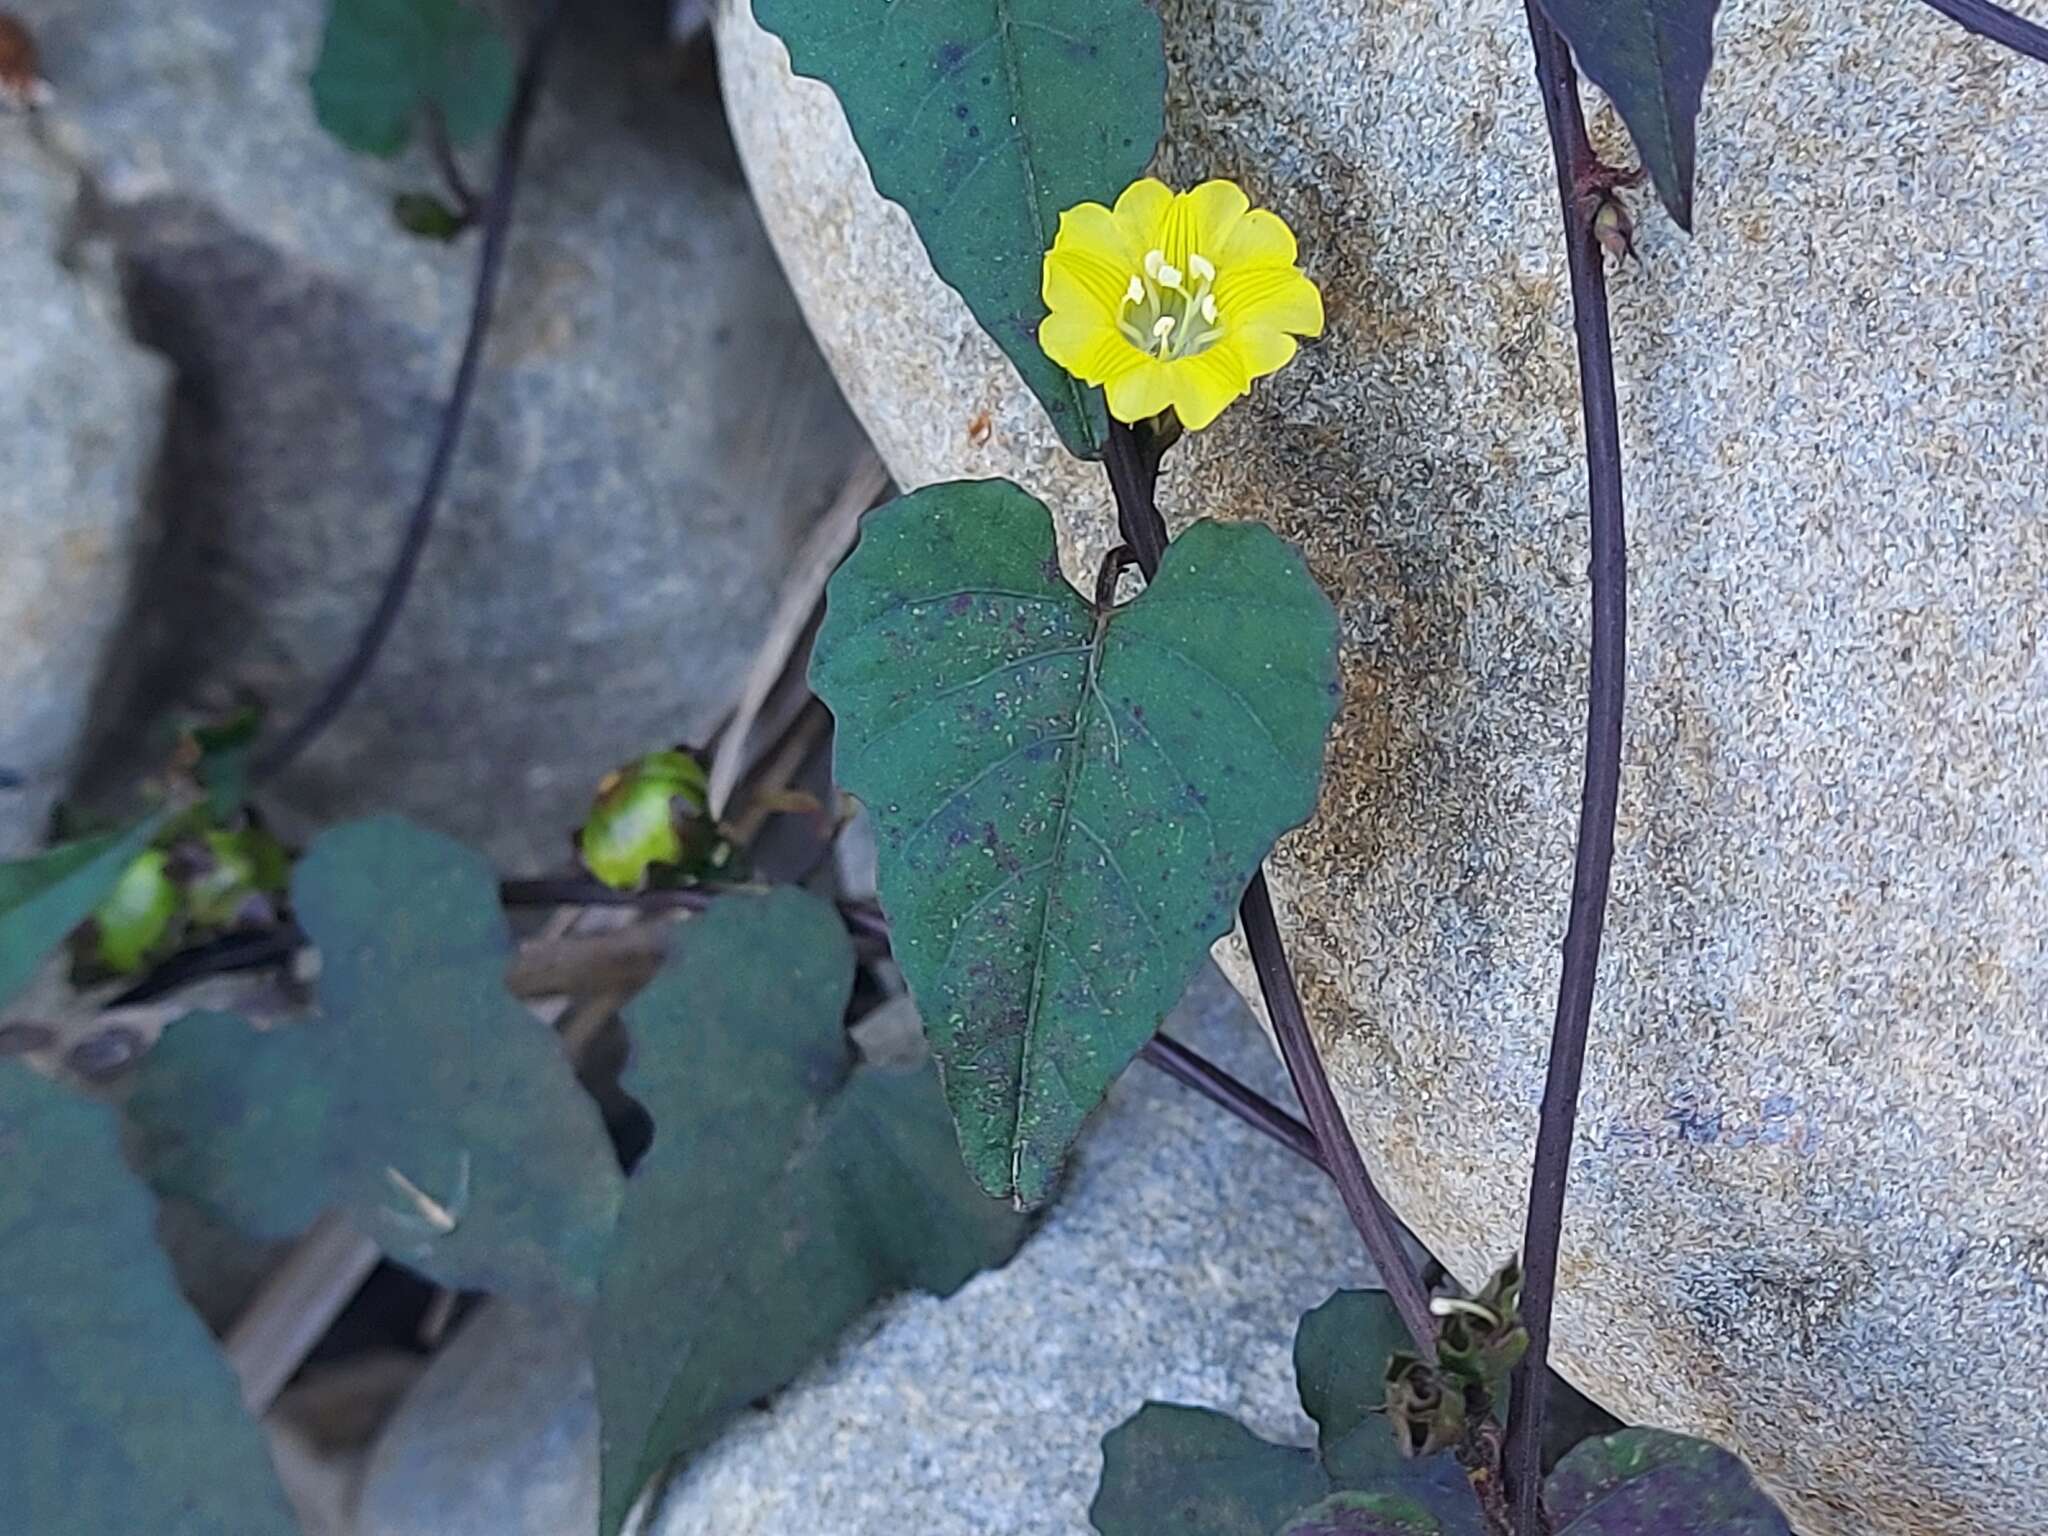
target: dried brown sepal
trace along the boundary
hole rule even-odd
[[[1467,1425],[1466,1391],[1463,1383],[1410,1354],[1396,1353],[1388,1363],[1386,1409],[1403,1456],[1421,1459],[1462,1443]]]
[[[1612,266],[1617,267],[1636,255],[1634,240],[1634,222],[1626,206],[1618,198],[1606,197],[1597,205],[1592,222],[1593,234]]]

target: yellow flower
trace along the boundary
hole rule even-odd
[[[1085,202],[1063,213],[1053,247],[1044,258],[1042,295],[1050,312],[1039,328],[1040,344],[1053,361],[1086,382],[1104,386],[1111,415],[1125,422],[1143,421],[1172,407],[1188,429],[1203,429],[1256,379],[1282,368],[1296,353],[1296,336],[1320,336],[1325,321],[1319,291],[1296,265],[1297,241],[1285,222],[1271,211],[1251,209],[1246,194],[1232,182],[1214,179],[1180,195],[1149,177],[1127,188],[1113,209]]]

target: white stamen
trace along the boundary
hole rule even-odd
[[[1166,264],[1163,251],[1155,248],[1147,252],[1143,260],[1144,274],[1157,282],[1161,268]]]
[[[1180,289],[1184,280],[1184,274],[1177,268],[1163,262],[1155,276],[1158,283],[1164,288]]]
[[[1153,336],[1162,341],[1166,340],[1174,329],[1176,322],[1174,317],[1170,315],[1162,315],[1155,323],[1152,329]]]
[[[1200,307],[1203,318],[1212,325],[1216,323],[1218,318],[1218,308],[1214,295],[1204,295]]]
[[[1191,253],[1189,260],[1190,269],[1198,279],[1204,282],[1214,282],[1216,275],[1216,270],[1211,262],[1199,253]]]
[[[1142,304],[1146,296],[1146,291],[1143,279],[1139,276],[1134,274],[1131,278],[1126,294],[1126,302],[1130,304]]]

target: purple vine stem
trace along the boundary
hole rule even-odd
[[[365,679],[395,625],[413,581],[450,473],[474,393],[500,286],[513,209],[527,138],[549,59],[567,9],[566,0],[548,0],[528,36],[509,113],[501,131],[492,186],[483,210],[484,228],[468,331],[449,399],[443,412],[421,489],[409,515],[403,539],[373,611],[347,659],[320,694],[286,732],[257,756],[253,777],[267,781],[295,761],[340,714]]]
[[[1966,29],[2040,62],[2048,63],[2048,30],[1986,0],[1924,0],[1929,5]]]
[[[1513,1374],[1503,1468],[1515,1536],[1542,1536],[1541,1453],[1549,1383],[1547,1364],[1565,1195],[1609,887],[1619,789],[1626,643],[1626,552],[1619,434],[1604,259],[1594,232],[1596,211],[1581,190],[1597,182],[1598,163],[1587,137],[1575,73],[1565,41],[1532,0],[1524,0],[1562,205],[1586,437],[1591,553],[1592,637],[1585,767],[1563,965],[1536,1142],[1523,1250],[1522,1316],[1530,1346]]]

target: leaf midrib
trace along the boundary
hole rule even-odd
[[[1095,692],[1111,611],[1097,613],[1075,709],[1072,755],[1061,794],[1046,891],[1033,956],[1033,970],[1018,1064],[1016,1104],[1010,1131],[1010,1184],[1013,1197],[1022,1193],[1021,1164],[1026,1148],[1025,1129],[1031,1097],[1031,1069],[1042,1005],[1045,967],[1056,899],[1059,892],[1068,837],[1075,820],[1073,799],[1088,751],[1089,702]]]

